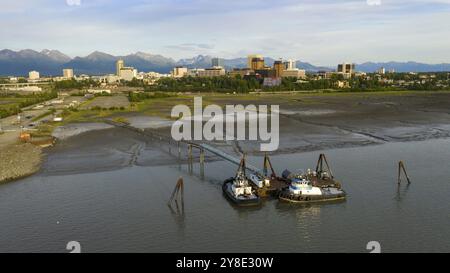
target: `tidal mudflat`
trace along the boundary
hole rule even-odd
[[[125,129],[96,127],[74,133],[59,141],[55,147],[45,149],[45,158],[41,171],[31,177],[0,186],[0,218],[9,220],[0,222],[0,248],[1,252],[40,251],[63,252],[68,241],[80,241],[85,252],[312,252],[367,252],[366,245],[369,241],[380,241],[383,252],[441,252],[450,250],[449,218],[450,204],[449,172],[445,165],[450,155],[450,106],[450,93],[444,92],[417,94],[408,92],[404,94],[300,95],[276,98],[268,96],[243,100],[224,99],[223,103],[246,103],[264,104],[279,103],[282,113],[280,120],[280,149],[270,156],[277,172],[313,168],[320,153],[326,153],[335,175],[343,184],[348,196],[347,202],[335,204],[296,206],[269,200],[257,209],[237,209],[224,198],[221,189],[221,181],[234,175],[236,167],[209,154],[203,176],[197,163],[191,172],[187,165],[185,148],[180,159],[174,148]],[[249,163],[262,167],[262,156],[255,142],[213,142],[216,147],[235,155],[243,151],[249,154]],[[185,215],[174,214],[167,206],[167,201],[179,176],[185,178]],[[397,164],[399,160],[404,160],[413,184],[397,186]],[[170,129],[161,119],[154,119],[160,125],[150,128],[161,133],[168,133]],[[138,113],[130,113],[141,125],[143,120]],[[215,98],[213,103],[220,103],[223,98]]]

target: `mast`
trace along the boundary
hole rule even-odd
[[[326,170],[329,174],[331,179],[333,179],[334,178],[330,167],[327,161],[325,154],[320,154],[316,168],[316,172],[318,175],[323,173],[324,172],[324,168],[325,166]]]
[[[245,161],[246,154],[243,154],[243,155],[240,162],[237,172],[237,175],[240,171],[241,172],[246,176],[246,159]]]
[[[271,172],[271,176],[272,178],[276,177],[276,174],[274,170],[271,162],[269,157],[267,153],[265,153],[264,161],[263,166],[264,164],[264,168],[263,171],[265,176],[268,177],[268,168],[270,168]]]

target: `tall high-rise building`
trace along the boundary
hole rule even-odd
[[[224,67],[223,59],[219,58],[212,58],[212,67]]]
[[[275,77],[280,78],[278,77],[282,77],[283,71],[285,70],[285,66],[282,60],[278,60],[280,61],[275,61],[274,63],[274,67],[273,67],[275,71]]]
[[[40,76],[39,72],[35,71],[30,71],[29,74],[29,80],[37,80],[41,77]]]
[[[74,74],[73,69],[63,69],[63,77],[67,79],[71,79],[74,78]]]
[[[121,70],[125,67],[125,64],[123,60],[121,59],[119,59],[116,63],[116,75],[120,77]]]
[[[337,71],[338,73],[351,74],[355,72],[355,69],[356,65],[354,64],[348,63],[344,63],[342,64],[338,64]]]
[[[253,70],[261,70],[265,68],[265,64],[264,59],[263,57],[256,57],[252,59],[251,62],[250,68]]]
[[[292,70],[296,68],[296,62],[290,59],[291,60],[288,60],[284,62],[285,70]]]
[[[252,63],[254,58],[264,59],[263,58],[263,56],[258,54],[254,54],[252,55],[248,55],[247,65],[248,66],[246,67],[251,69],[252,67]]]
[[[379,74],[384,75],[386,73],[386,69],[383,67],[382,67],[377,70],[377,74]]]

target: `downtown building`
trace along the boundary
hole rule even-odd
[[[126,67],[124,61],[120,59],[116,63],[116,76],[117,76],[119,80],[130,81],[131,81],[138,76],[138,70],[132,67]]]
[[[172,69],[171,76],[174,78],[181,78],[187,76],[188,76],[188,72],[189,72],[187,67],[179,66],[178,66]]]
[[[28,77],[30,81],[36,81],[40,79],[40,73],[36,71],[30,71],[29,73],[29,77]]]
[[[198,77],[216,77],[225,76],[226,74],[226,72],[224,68],[220,66],[215,66],[217,67],[208,68],[201,70],[198,71]]]
[[[224,60],[222,58],[214,57],[216,58],[212,58],[211,63],[212,67],[224,67]]]
[[[355,74],[356,70],[355,71],[356,65],[353,63],[341,63],[343,64],[338,64],[337,69],[337,73],[341,75],[343,75],[344,79],[349,79]]]
[[[63,69],[63,78],[66,79],[73,79],[74,77],[74,73],[73,69],[67,68],[68,69]]]

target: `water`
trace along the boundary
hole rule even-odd
[[[450,252],[450,184],[449,178],[450,138],[420,142],[392,143],[375,146],[329,150],[325,151],[336,177],[341,180],[348,195],[348,200],[342,203],[300,206],[280,203],[276,200],[267,201],[261,208],[239,209],[232,206],[224,197],[221,190],[221,181],[233,175],[237,167],[225,162],[206,163],[205,180],[200,179],[198,165],[194,167],[194,175],[189,175],[187,166],[129,167],[114,171],[82,174],[48,176],[43,173],[12,183],[0,186],[0,252],[67,252],[66,245],[68,241],[79,241],[83,252],[368,252],[365,245],[370,241],[380,241],[383,252]],[[279,174],[286,168],[293,170],[315,166],[319,152],[274,156],[271,160]],[[166,204],[179,176],[183,176],[185,181],[185,217],[172,214]],[[397,187],[397,164],[400,159],[405,161],[412,185]],[[251,165],[262,166],[262,158],[250,157]]]

